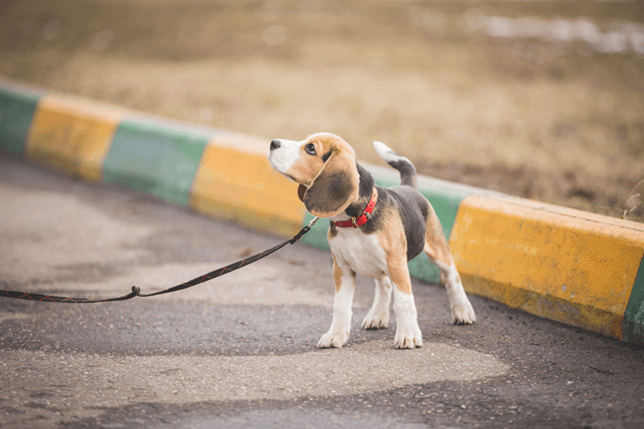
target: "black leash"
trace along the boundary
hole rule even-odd
[[[287,244],[292,244],[299,240],[304,234],[308,232],[318,219],[317,217],[316,217],[296,235],[292,238],[281,243],[269,249],[243,260],[238,261],[222,268],[218,269],[186,282],[167,289],[148,294],[142,294],[137,291],[137,295],[141,297],[149,297],[178,291],[192,287],[236,270],[259,260],[279,250]],[[133,289],[138,288],[133,285]]]
[[[302,236],[308,232],[318,219],[316,216],[308,225],[304,227],[293,237],[269,249],[245,259],[236,262],[203,275],[184,283],[163,290],[148,294],[142,294],[140,288],[136,286],[132,286],[132,292],[124,296],[104,299],[78,298],[65,297],[6,290],[0,290],[0,296],[11,298],[44,302],[54,302],[78,304],[87,303],[99,303],[121,301],[129,300],[137,296],[144,297],[150,297],[175,292],[189,288],[229,273],[264,258],[277,251],[288,244],[293,244],[299,240]]]
[[[128,300],[137,296],[140,291],[139,287],[133,286],[132,288],[132,292],[126,295],[120,297],[104,299],[80,298],[65,297],[39,294],[34,293],[6,290],[0,290],[0,296],[11,298],[45,302],[55,302],[79,304],[84,303],[98,303]]]

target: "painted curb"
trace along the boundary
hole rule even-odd
[[[74,97],[40,91],[29,91],[23,87],[0,81],[0,149],[86,180],[114,184],[153,195],[170,203],[191,208],[199,212],[239,223],[263,231],[290,237],[300,230],[306,211],[295,194],[297,186],[272,170],[266,159],[268,141],[260,138],[144,115],[121,108]]]
[[[90,181],[111,183],[154,195],[162,200],[263,231],[292,236],[311,218],[297,198],[295,185],[273,171],[266,160],[268,140],[139,114],[122,108],[51,93],[0,81],[0,149]],[[499,301],[511,307],[636,344],[644,344],[644,225],[512,197],[499,193],[420,176],[418,187],[434,206],[448,238],[467,291]],[[422,255],[410,262],[410,272],[416,277],[429,282],[438,282],[438,270]],[[363,163],[381,186],[398,184],[398,173],[391,169]],[[302,240],[305,244],[328,249],[325,236],[329,220],[322,220]]]
[[[470,196],[462,201],[450,241],[455,256],[456,264],[469,291],[546,318],[570,324],[630,342],[642,342],[641,322],[635,323],[641,310],[641,295],[638,302],[638,292],[641,288],[641,277],[637,281],[644,254],[644,225],[570,209],[508,197]]]

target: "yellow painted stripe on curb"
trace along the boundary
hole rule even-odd
[[[492,197],[470,196],[461,202],[450,240],[456,263],[468,291],[538,315],[598,332],[621,339],[623,317],[640,263],[644,254],[644,225],[520,199],[505,199]]]
[[[254,137],[237,134],[223,134],[215,137],[208,143],[201,160],[191,191],[190,206],[200,212],[235,221],[248,226],[284,236],[292,236],[302,228],[305,215],[304,207],[297,197],[297,186],[272,169],[267,160],[268,141]]]
[[[25,152],[27,157],[32,160],[45,163],[75,176],[79,176],[92,181],[102,180],[102,166],[109,149],[113,135],[124,114],[123,111],[101,105],[93,104],[87,100],[80,100],[70,97],[47,95],[41,99],[37,107],[25,144]]]

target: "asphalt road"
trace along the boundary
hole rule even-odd
[[[440,427],[539,428],[644,428],[644,350],[558,323],[549,322],[476,296],[470,296],[479,322],[472,326],[451,326],[446,292],[442,286],[413,282],[424,346],[414,350],[394,350],[395,321],[389,329],[364,331],[359,326],[370,305],[374,290],[370,280],[358,279],[351,342],[343,349],[318,350],[315,344],[330,325],[333,294],[330,253],[297,243],[255,264],[189,290],[166,296],[103,304],[51,304],[0,298],[0,426],[10,428],[238,428],[436,428]],[[283,239],[218,221],[125,189],[79,181],[5,155],[0,156],[0,288],[63,295],[101,297],[126,294],[135,283],[146,293],[173,285],[275,245]]]

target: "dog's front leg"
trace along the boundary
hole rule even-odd
[[[327,332],[323,335],[317,346],[321,348],[335,347],[339,348],[346,344],[348,340],[350,332],[352,313],[352,302],[355,289],[356,275],[354,271],[347,265],[340,266],[334,256],[333,276],[336,289],[334,301],[333,318],[331,326]]]
[[[417,321],[417,312],[411,288],[411,283],[407,267],[403,262],[398,273],[392,273],[391,279],[394,286],[393,295],[394,293],[394,311],[396,318],[397,327],[394,342],[394,347],[402,349],[412,349],[416,347],[422,347],[422,334]]]
[[[364,319],[362,325],[363,329],[379,329],[388,327],[392,289],[391,283],[389,277],[386,276],[375,280],[375,292],[373,305],[367,315]]]

